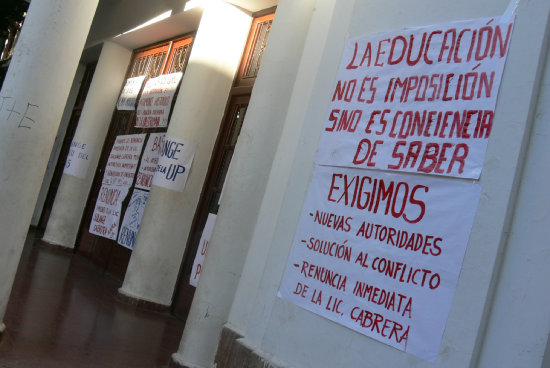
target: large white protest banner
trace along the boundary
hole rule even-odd
[[[348,41],[344,51],[316,159],[317,164],[434,174],[468,178],[479,178],[483,164],[488,140],[494,125],[494,112],[501,78],[509,47],[513,25],[513,16],[470,20],[394,31],[358,37]]]
[[[278,296],[310,311],[392,346],[431,361],[435,360],[450,309],[480,194],[480,185],[430,176],[390,173],[371,170],[317,166],[313,176]]]
[[[165,136],[164,138],[159,160],[152,184],[158,186],[177,191],[181,193],[184,189],[194,156],[196,148],[196,143],[184,139]]]
[[[139,77],[128,78],[122,91],[117,102],[117,110],[135,110],[136,100],[145,78],[145,76],[137,76]]]
[[[157,169],[158,162],[161,149],[162,149],[165,133],[151,133],[149,137],[143,153],[136,179],[135,186],[137,188],[148,190],[150,189],[154,175]]]
[[[206,255],[211,236],[213,231],[216,219],[216,214],[209,213],[203,230],[197,251],[192,268],[190,279],[190,285],[197,287],[202,268]]]
[[[128,187],[103,184],[100,189],[92,217],[89,229],[90,233],[110,239],[116,240],[118,232],[122,203],[128,192]]]
[[[112,148],[106,165],[102,183],[103,184],[119,185],[129,187],[131,186],[137,167],[143,144],[146,134],[134,134],[132,135],[123,135],[117,136]]]
[[[77,177],[82,179],[87,176],[90,163],[90,159],[93,153],[93,147],[88,144],[84,142],[73,140],[70,147],[67,157],[63,173]]]
[[[120,229],[117,242],[126,248],[133,249],[145,207],[148,198],[149,192],[137,189],[134,189],[126,210]]]
[[[183,74],[179,71],[178,73],[166,74],[153,78],[149,79],[146,83],[139,100],[136,115],[136,127],[148,128],[159,127],[166,127],[168,124],[168,120],[173,98]]]

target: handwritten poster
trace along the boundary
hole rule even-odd
[[[84,142],[72,140],[70,148],[67,157],[64,169],[64,174],[68,174],[82,179],[86,177],[88,172],[91,157],[93,153],[93,148],[88,144]]]
[[[495,124],[494,113],[502,74],[510,43],[514,17],[492,17],[417,28],[410,28],[364,36],[349,40],[344,51],[316,160],[317,164],[389,170],[479,179],[483,164],[488,140]]]
[[[168,124],[168,119],[173,97],[181,79],[183,74],[180,72],[177,73],[161,75],[157,77],[149,79],[146,83],[138,103],[136,114],[136,127],[148,128],[159,127],[166,127]]]
[[[130,249],[133,249],[145,207],[148,198],[149,192],[136,189],[134,189],[123,219],[118,238],[118,244]]]
[[[206,223],[203,230],[197,251],[192,268],[192,271],[190,279],[190,285],[197,287],[200,275],[208,247],[212,234],[214,227],[216,218],[216,214],[209,213]]]
[[[155,172],[156,172],[160,153],[163,143],[165,133],[152,133],[149,137],[144,151],[142,157],[136,180],[135,187],[148,190],[150,189]]]
[[[450,309],[480,194],[480,185],[428,176],[401,174],[359,169],[317,166],[313,176],[279,293],[280,297],[308,310],[382,342],[430,361],[435,360]]]
[[[110,239],[116,240],[118,231],[122,202],[125,198],[128,192],[128,187],[103,184],[100,189],[92,217],[89,229],[90,233]]]
[[[102,183],[105,184],[117,185],[130,187],[133,181],[140,155],[143,143],[145,139],[146,134],[135,134],[131,135],[121,135],[117,137],[111,151],[106,165]]]
[[[128,78],[122,91],[117,102],[117,110],[135,110],[136,100],[145,78],[145,76],[137,76],[139,77]]]
[[[183,192],[194,156],[196,147],[195,143],[187,140],[165,136],[157,167],[152,184],[179,192]]]

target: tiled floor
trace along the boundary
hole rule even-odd
[[[5,368],[37,367],[41,368],[136,367],[167,367],[171,355],[177,349],[185,323],[169,315],[139,310],[115,300],[119,282],[82,257],[62,254],[34,245],[38,240],[35,232],[30,232],[21,260],[4,321],[7,329],[0,345],[0,367]]]

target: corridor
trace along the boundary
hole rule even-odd
[[[170,315],[140,310],[115,299],[120,282],[85,259],[77,255],[64,254],[39,246],[40,235],[31,229],[28,235],[4,320],[7,328],[0,344],[0,368],[20,368],[27,367],[54,368],[77,367],[81,368],[96,367],[167,367],[172,353],[176,351],[185,323]]]

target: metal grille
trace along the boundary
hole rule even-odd
[[[151,66],[148,74],[151,78],[159,76],[162,72],[162,68],[164,64],[164,61],[167,53],[165,52],[160,52],[162,53],[157,53],[153,55],[152,54]]]
[[[151,60],[152,55],[147,55],[136,59],[132,68],[132,71],[130,77],[138,77],[136,76],[146,75],[148,70],[149,64]]]
[[[251,78],[256,77],[259,69],[262,56],[267,43],[267,38],[272,24],[272,20],[267,20],[257,24],[256,29],[254,35],[254,39],[252,48],[245,65],[246,65],[243,74],[242,78]]]
[[[190,45],[188,44],[177,48],[174,51],[171,63],[169,68],[168,73],[182,72],[185,68],[186,63],[188,58],[187,57],[190,49]]]

